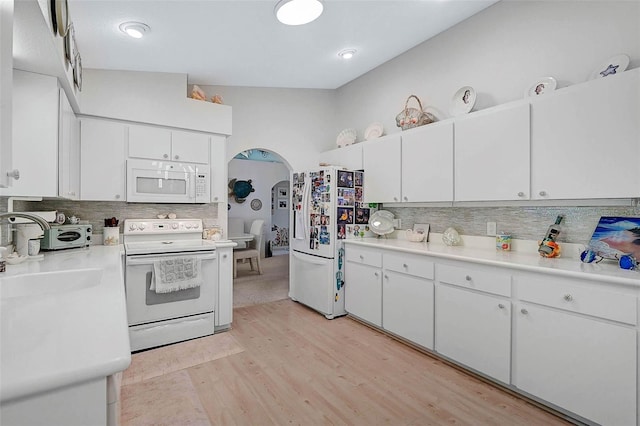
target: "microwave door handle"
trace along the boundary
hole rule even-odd
[[[194,173],[193,172],[188,174],[188,185],[190,193],[189,196],[190,199],[195,200],[196,198],[196,191],[197,181]]]

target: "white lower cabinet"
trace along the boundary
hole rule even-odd
[[[348,313],[379,327],[382,327],[382,278],[380,268],[351,262],[347,262],[345,270],[345,309]]]
[[[445,356],[504,383],[510,383],[511,331],[511,301],[498,297],[440,284],[435,288],[435,304],[436,308],[435,323],[435,350]]]
[[[517,304],[515,313],[514,384],[519,389],[592,421],[605,425],[636,425],[637,336],[634,328],[529,304]]]
[[[350,314],[379,327],[382,327],[382,256],[379,250],[349,246],[345,251],[345,310]]]
[[[433,329],[434,313],[433,309],[434,303],[433,262],[423,256],[410,255],[405,253],[400,254],[383,252],[383,262],[384,266],[382,288],[382,325],[384,329],[428,349],[433,349],[434,334]]]

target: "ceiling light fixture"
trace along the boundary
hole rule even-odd
[[[323,3],[319,0],[281,0],[276,4],[275,11],[277,19],[282,23],[288,25],[301,25],[309,23],[318,18],[322,14],[323,8]]]
[[[144,23],[136,22],[125,22],[119,25],[119,29],[124,33],[131,37],[139,39],[143,37],[145,33],[149,31],[150,27]]]
[[[338,54],[338,56],[344,59],[350,59],[355,55],[356,51],[356,49],[342,49]]]

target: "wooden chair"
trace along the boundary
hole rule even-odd
[[[260,254],[263,238],[263,234],[264,220],[260,219],[256,219],[252,223],[249,233],[254,235],[254,239],[247,244],[247,248],[234,250],[233,253],[234,257],[233,274],[235,279],[237,276],[237,264],[239,260],[249,259],[252,272],[254,269],[254,259],[257,265],[257,270],[259,274],[262,274],[260,259]]]

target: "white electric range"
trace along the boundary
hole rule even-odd
[[[130,338],[132,351],[141,350],[213,334],[216,299],[218,292],[218,261],[215,246],[211,241],[202,240],[202,221],[198,219],[127,219],[124,224],[125,270],[125,285]]]

